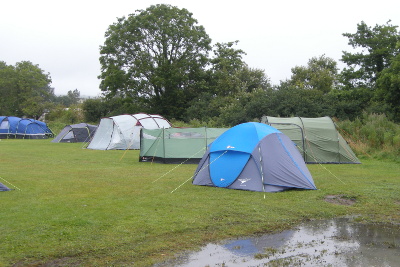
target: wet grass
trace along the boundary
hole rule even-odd
[[[279,193],[263,193],[195,186],[189,181],[197,165],[164,165],[138,162],[139,151],[101,151],[82,149],[82,144],[55,144],[47,140],[0,140],[0,182],[16,190],[0,193],[0,266],[32,266],[44,264],[49,266],[148,266],[173,257],[177,252],[198,247],[208,242],[240,236],[279,231],[293,226],[304,220],[330,218],[352,214],[360,215],[357,220],[364,222],[400,223],[400,164],[394,162],[365,159],[361,165],[308,165],[319,191],[290,191]],[[339,195],[355,202],[351,205],[340,205],[324,201],[327,195]]]

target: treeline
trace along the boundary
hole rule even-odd
[[[291,77],[273,86],[263,70],[250,68],[243,60],[244,51],[234,48],[238,41],[211,45],[211,40],[203,27],[199,26],[188,10],[166,5],[155,5],[120,19],[107,30],[105,43],[100,50],[101,73],[99,77],[101,81],[100,87],[104,94],[104,99],[86,101],[83,106],[87,120],[92,121],[103,116],[142,112],[161,114],[169,119],[215,126],[232,126],[242,122],[257,120],[263,115],[280,116],[303,116],[307,117],[326,116],[354,120],[365,112],[384,114],[391,120],[400,122],[400,32],[389,21],[383,25],[368,26],[363,22],[357,25],[356,33],[344,33],[355,52],[344,52],[341,61],[347,65],[343,70],[339,70],[336,61],[324,55],[311,58],[306,66],[296,66],[291,69]]]
[[[46,72],[36,65],[29,61],[18,62],[14,65],[7,65],[5,61],[0,61],[0,115],[5,116],[27,117],[37,119],[42,115],[47,112],[59,113],[66,108],[77,105],[80,97],[80,93],[77,89],[71,90],[65,96],[55,96],[54,89],[50,86],[51,82],[50,74]]]

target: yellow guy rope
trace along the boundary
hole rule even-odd
[[[153,183],[157,181],[171,172],[185,163],[189,160],[193,158],[196,155],[203,150],[205,149],[203,148],[202,148],[190,157],[189,158],[182,162],[178,165],[173,168],[169,171],[158,178],[151,183]]]
[[[183,183],[176,188],[172,191],[170,192],[172,193],[178,189],[191,179],[193,179],[194,176],[198,173],[199,173],[207,167],[213,163],[218,159],[221,157],[226,153],[227,153],[227,150],[215,159],[200,170],[196,174],[192,176]]]
[[[319,160],[315,157],[314,158],[314,154],[311,155],[311,156],[316,162],[316,164],[317,162],[319,166],[324,169],[328,172],[338,180],[344,184],[347,184],[344,182],[329,170],[321,164]],[[301,150],[307,154],[308,153],[304,151],[300,148]]]
[[[10,185],[21,191],[22,191],[22,190],[8,181],[1,177],[0,178],[0,179],[4,181]]]

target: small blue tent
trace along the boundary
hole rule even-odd
[[[54,136],[53,132],[47,127],[46,123],[37,120],[31,119],[26,119],[17,117],[9,116],[0,116],[0,139],[45,139]]]
[[[238,125],[228,130],[217,138],[208,148],[197,168],[192,183],[196,185],[201,185],[254,191],[269,192],[276,192],[294,188],[303,189],[316,189],[313,179],[301,155],[298,151],[294,143],[285,135],[278,130],[268,125],[250,122]]]

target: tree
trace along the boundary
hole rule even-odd
[[[220,43],[215,44],[213,49],[214,57],[210,61],[211,65],[211,69],[209,81],[209,89],[211,93],[220,96],[225,96],[229,95],[234,94],[240,91],[240,85],[241,85],[239,77],[236,74],[246,65],[243,61],[241,56],[245,54],[244,50],[232,48],[239,42],[235,41],[236,42]]]
[[[364,87],[373,90],[377,79],[382,71],[390,66],[392,60],[399,52],[398,47],[396,50],[396,44],[400,39],[400,34],[397,30],[397,26],[390,25],[390,20],[384,25],[376,25],[374,28],[370,27],[363,21],[359,24],[357,24],[357,32],[353,34],[349,33],[344,33],[343,36],[349,38],[349,43],[354,49],[358,49],[358,52],[352,53],[343,51],[342,59],[341,60],[349,66],[342,71],[344,85],[348,90],[357,87]]]
[[[7,66],[4,62],[0,62],[0,91],[1,95],[0,110],[3,115],[24,116],[38,118],[48,106],[54,93],[54,89],[50,87],[51,79],[50,74],[46,73],[36,65],[35,65],[28,61],[17,62],[15,66]]]
[[[197,85],[207,63],[211,40],[202,26],[197,25],[197,21],[188,10],[162,4],[151,6],[145,10],[139,10],[127,17],[119,18],[117,22],[110,26],[105,35],[106,40],[100,51],[101,74],[99,77],[101,81],[100,89],[106,93],[108,98],[118,95],[127,98],[135,99],[150,104],[157,111],[168,117],[181,118],[189,102],[197,93]]]
[[[382,71],[377,81],[377,98],[388,104],[390,111],[389,109],[390,114],[386,114],[395,121],[400,122],[400,54],[397,54],[393,59],[391,63],[390,67],[389,67]],[[400,47],[400,41],[399,43],[399,49]]]
[[[338,77],[338,73],[337,62],[330,58],[323,55],[319,57],[314,57],[309,60],[307,66],[297,66],[291,69],[292,75],[290,81],[290,83],[300,89],[317,90],[321,91],[325,94],[329,92],[337,86]]]
[[[67,93],[68,98],[70,98],[71,102],[71,104],[77,104],[79,101],[80,95],[80,91],[77,89],[76,89],[72,91],[70,89]]]

